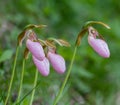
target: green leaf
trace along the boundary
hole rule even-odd
[[[9,50],[11,49],[4,51],[2,55],[0,57],[0,62],[3,62],[10,59],[11,58],[13,54],[13,50]]]

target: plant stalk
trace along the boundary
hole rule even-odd
[[[7,96],[5,100],[5,101],[4,105],[7,105],[8,100],[10,95],[11,89],[12,86],[15,73],[16,63],[19,50],[19,46],[17,46],[16,52],[15,56],[14,63],[12,71],[12,73],[9,86]]]
[[[25,59],[23,59],[22,68],[20,80],[20,86],[18,94],[17,103],[20,99],[21,94],[22,90],[23,80],[24,75],[25,63]]]
[[[36,87],[37,83],[38,75],[38,70],[36,70],[35,75],[34,83],[33,88]],[[30,104],[28,105],[32,105],[34,97],[35,92],[35,88],[32,92],[31,99],[30,100]]]
[[[72,67],[75,57],[77,50],[77,46],[75,46],[75,47],[72,58],[70,65],[65,78],[61,87],[54,101],[53,105],[56,105],[58,102],[62,94],[66,84],[70,75],[72,68]]]

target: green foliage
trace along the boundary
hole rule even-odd
[[[42,29],[36,29],[35,31],[40,39],[44,39],[49,37],[62,38],[69,41],[72,45],[70,48],[58,47],[57,53],[61,54],[65,58],[67,67],[68,68],[71,59],[76,38],[82,26],[86,21],[91,20],[95,20],[102,21],[110,25],[111,29],[112,30],[108,30],[98,25],[93,26],[103,35],[109,46],[111,54],[111,57],[107,59],[102,58],[97,54],[93,50],[88,44],[87,39],[87,34],[83,37],[82,42],[78,50],[72,71],[72,72],[60,103],[58,105],[119,105],[120,101],[119,102],[120,90],[120,72],[119,68],[120,62],[120,28],[119,30],[120,22],[120,3],[116,0],[103,0],[105,1],[99,0],[5,0],[1,0],[0,3],[0,56],[0,97],[2,97],[0,105],[2,105],[7,93],[7,89],[11,75],[11,70],[13,62],[17,41],[17,37],[19,33],[23,30],[26,25],[31,24],[46,24],[48,28]],[[66,74],[60,75],[55,72],[51,66],[51,72],[48,77],[44,77],[39,74],[38,82],[40,82],[40,87],[36,89],[35,99],[34,100],[34,104],[38,103],[42,105],[51,105],[56,94]],[[24,82],[22,94],[22,97],[29,92],[32,88],[34,77],[35,71],[35,67],[30,56],[26,62],[25,69]],[[12,91],[10,99],[10,103],[13,103],[17,96],[13,97],[18,92],[20,77],[20,75],[22,68],[23,50],[25,46],[25,41],[23,46],[20,50],[17,62],[17,67],[15,75],[14,83],[12,87]],[[23,105],[27,104],[30,98],[30,95],[24,99]]]
[[[13,50],[8,50],[4,51],[0,57],[0,62],[3,62],[7,60],[11,59],[11,58],[13,54]]]

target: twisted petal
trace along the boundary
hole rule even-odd
[[[57,54],[50,52],[48,52],[48,58],[53,67],[57,72],[61,74],[65,72],[66,68],[65,61],[63,57]]]
[[[100,39],[97,39],[92,36],[89,35],[88,38],[88,42],[93,49],[101,56],[105,58],[108,58],[110,56],[110,52],[107,44],[104,40]]]
[[[38,42],[34,42],[29,39],[27,39],[26,44],[27,47],[32,54],[34,56],[39,60],[43,60],[45,57],[44,51],[40,43]]]
[[[50,67],[48,59],[46,57],[41,61],[36,58],[37,57],[32,56],[34,64],[35,64],[40,73],[44,76],[48,76],[50,70],[49,69],[49,65]]]

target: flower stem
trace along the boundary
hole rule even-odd
[[[74,51],[70,65],[65,78],[61,87],[54,101],[53,105],[56,105],[58,102],[63,92],[63,88],[64,89],[70,75],[72,67],[75,57],[77,49],[77,47],[76,45]]]
[[[17,46],[15,57],[14,61],[13,70],[12,68],[12,73],[9,86],[7,96],[5,100],[5,104],[3,105],[7,105],[8,100],[10,95],[11,89],[13,82],[15,71],[17,58],[19,49],[19,46]]]
[[[20,80],[20,86],[18,94],[17,103],[20,99],[22,88],[23,81],[24,73],[25,63],[25,59],[23,59],[22,68]]]
[[[38,70],[36,70],[35,75],[34,83],[33,88],[36,87],[37,83],[38,74]],[[32,91],[31,99],[30,100],[30,104],[28,105],[32,105],[33,99],[34,99],[35,89]]]

